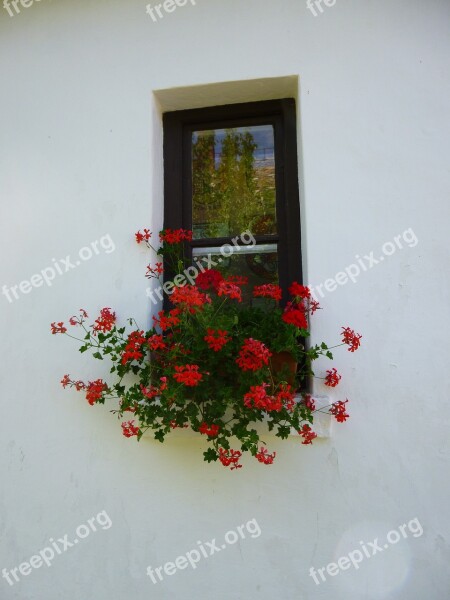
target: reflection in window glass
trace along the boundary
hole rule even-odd
[[[237,128],[196,131],[192,135],[192,150],[193,230],[195,239],[235,236],[248,229],[255,235],[277,234],[276,219],[275,165],[274,150],[274,132],[272,124]]]
[[[278,255],[276,249],[276,245],[268,245],[271,251],[263,251],[266,249],[261,246],[262,251],[256,246],[246,251],[240,251],[228,257],[224,257],[217,248],[216,253],[210,249],[206,251],[201,249],[195,249],[194,253],[195,259],[205,266],[208,262],[205,256],[209,255],[212,267],[222,273],[224,277],[235,276],[242,276],[248,278],[248,285],[243,288],[243,301],[255,305],[261,304],[261,299],[256,298],[252,298],[251,292],[254,286],[270,283],[278,284]]]

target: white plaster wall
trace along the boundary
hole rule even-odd
[[[41,0],[12,18],[0,7],[0,162],[1,284],[13,285],[109,233],[116,251],[102,254],[11,303],[1,295],[1,418],[0,569],[15,567],[104,509],[114,523],[109,530],[100,531],[11,587],[1,578],[0,597],[13,600],[143,599],[358,599],[443,600],[449,596],[450,511],[448,411],[449,249],[449,105],[450,5],[448,0],[339,0],[315,18],[302,0],[198,0],[154,23],[145,12],[145,2]],[[106,408],[90,408],[81,395],[62,390],[58,380],[67,372],[88,380],[107,374],[107,366],[78,355],[76,344],[49,334],[49,322],[66,319],[81,306],[93,314],[102,306],[113,306],[121,320],[133,314],[141,323],[150,323],[150,306],[144,294],[146,254],[134,244],[132,233],[147,224],[154,230],[162,225],[161,111],[153,91],[221,82],[298,75],[299,136],[304,264],[308,282],[316,286],[372,250],[379,257],[381,245],[411,227],[420,241],[414,248],[406,246],[353,282],[325,295],[312,332],[315,339],[335,340],[341,325],[350,325],[365,335],[360,353],[337,352],[335,364],[344,377],[336,398],[351,398],[351,420],[334,428],[332,438],[304,448],[294,439],[281,443],[271,440],[278,459],[271,468],[249,461],[236,473],[201,462],[202,443],[184,439],[165,444],[127,440]],[[147,565],[158,566],[246,522],[255,518],[263,532],[155,585],[146,574]],[[308,574],[310,567],[320,568],[417,516],[425,533],[407,539],[317,586]]]

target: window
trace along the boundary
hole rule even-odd
[[[220,263],[220,270],[228,274],[248,276],[251,284],[279,283],[283,290],[286,302],[288,285],[295,280],[301,282],[302,274],[297,158],[295,101],[291,99],[276,100],[170,112],[164,114],[164,174],[165,198],[164,227],[172,229],[184,228],[193,230],[193,239],[186,250],[192,260],[209,254]],[[235,241],[245,231],[250,232],[255,243],[245,245]],[[224,258],[219,251],[224,244],[230,244],[234,250],[232,255]]]

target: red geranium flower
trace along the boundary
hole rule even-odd
[[[285,408],[291,411],[295,404],[294,398],[294,394],[291,389],[291,386],[282,387],[275,395],[271,395],[267,394],[267,387],[269,387],[267,383],[263,383],[262,385],[256,386],[251,386],[250,391],[244,395],[244,405],[248,408],[255,408],[269,412],[273,411],[278,412]]]
[[[195,279],[195,283],[197,287],[203,290],[207,290],[211,288],[215,290],[217,289],[219,285],[223,280],[223,275],[218,271],[213,269],[209,269],[202,272],[200,272]]]
[[[80,309],[80,316],[75,316],[75,315],[70,318],[69,322],[72,326],[81,325],[88,316],[87,312],[83,309]]]
[[[147,271],[145,276],[149,279],[153,277],[157,278],[164,272],[163,265],[161,262],[157,262],[153,268],[150,264],[147,267]]]
[[[151,350],[153,351],[166,349],[166,344],[165,344],[163,336],[161,335],[153,334],[147,341],[148,344]]]
[[[121,362],[123,365],[134,360],[139,361],[143,356],[143,352],[141,352],[141,347],[146,341],[143,331],[134,331],[129,334],[126,347],[122,356]]]
[[[245,340],[243,345],[236,360],[236,362],[241,369],[245,371],[256,371],[267,365],[268,365],[269,359],[272,354],[266,346],[261,342],[252,338],[249,338]]]
[[[52,323],[51,324],[51,332],[52,334],[56,334],[60,333],[63,334],[67,332],[67,328],[64,326],[64,322],[60,322],[56,323],[54,322]]]
[[[98,379],[92,382],[88,382],[86,389],[86,398],[89,404],[92,406],[101,398],[104,391],[107,391],[108,387],[107,386],[102,379]]]
[[[362,337],[362,335],[356,334],[353,330],[348,327],[342,327],[342,343],[349,345],[348,351],[352,352],[356,351],[360,346],[360,340]]]
[[[320,306],[319,302],[311,298],[310,300],[309,298],[309,309],[308,309],[312,316],[320,307]]]
[[[227,344],[231,339],[228,335],[228,332],[223,330],[216,330],[209,328],[207,330],[207,335],[203,339],[208,343],[209,348],[217,352],[221,350],[223,346]]]
[[[63,387],[64,388],[65,388],[70,384],[72,383],[69,375],[67,373],[60,382]]]
[[[218,434],[220,430],[219,426],[215,424],[209,425],[205,422],[204,422],[200,425],[199,430],[199,432],[210,437],[217,437]]]
[[[330,387],[336,387],[341,379],[342,379],[341,375],[338,374],[337,370],[334,368],[330,370],[327,370],[327,374],[324,381],[325,385],[329,386]]]
[[[183,384],[187,386],[197,386],[204,376],[199,372],[199,365],[186,365],[184,366],[175,366],[175,370],[176,372],[173,376],[176,381]]]
[[[232,449],[226,450],[220,447],[219,452],[219,459],[221,463],[225,466],[231,466],[231,470],[235,469],[242,468],[242,464],[239,464],[239,460],[242,455],[242,452]]]
[[[140,229],[136,234],[135,232],[136,242],[139,244],[144,241],[146,241],[146,242],[150,239],[151,235],[149,229],[144,229],[142,234],[140,231]]]
[[[226,279],[227,282],[232,283],[239,286],[243,286],[248,284],[248,277],[244,276],[234,275],[229,275]]]
[[[303,402],[306,408],[311,411],[315,411],[315,402],[312,398],[310,394],[306,394],[304,397]]]
[[[141,391],[145,398],[152,399],[159,395],[160,392],[158,388],[154,387],[155,386],[146,387],[141,384],[140,383],[140,387]]]
[[[253,292],[254,297],[264,297],[271,298],[277,301],[281,300],[282,296],[282,289],[278,285],[272,284],[263,284],[265,285],[255,286]]]
[[[180,319],[177,316],[181,313],[180,309],[173,309],[169,311],[168,315],[165,315],[164,311],[159,311],[158,315],[159,319],[153,316],[153,320],[155,327],[159,326],[162,331],[166,331],[166,330],[174,327],[180,323]]]
[[[191,241],[193,233],[189,230],[180,229],[174,230],[169,229],[165,229],[159,233],[160,241],[165,243],[172,244],[180,243],[184,241]]]
[[[186,285],[182,287],[175,287],[171,296],[171,302],[179,306],[182,308],[191,310],[195,307],[203,307],[204,303],[212,302],[209,296],[199,291],[197,287],[193,285]]]
[[[259,451],[260,452],[257,452],[255,456],[258,461],[264,464],[272,464],[276,455],[276,452],[273,452],[273,454],[268,454],[267,448],[261,447]]]
[[[294,408],[295,404],[295,394],[290,384],[285,384],[280,387],[282,388],[276,394],[277,399],[282,402],[286,409],[290,411]]]
[[[93,326],[93,332],[102,332],[104,333],[110,331],[113,327],[116,320],[116,316],[114,312],[111,312],[111,308],[103,308],[100,312],[100,316],[96,320]]]
[[[217,289],[219,297],[224,295],[232,299],[237,299],[240,303],[242,300],[242,292],[240,288],[235,284],[225,280],[220,282]]]
[[[307,329],[308,326],[306,316],[304,311],[298,308],[293,308],[292,304],[288,304],[282,316],[283,321],[289,324],[291,324],[301,329]]]
[[[134,426],[134,420],[126,422],[124,422],[121,424],[123,435],[128,438],[139,435],[139,427]]]
[[[186,423],[182,425],[178,425],[176,421],[177,420],[171,420],[169,424],[172,429],[181,428],[187,428],[190,426]]]
[[[303,438],[302,444],[306,445],[311,444],[313,440],[317,437],[317,434],[311,430],[311,428],[309,425],[305,424],[298,432]]]
[[[348,402],[347,398],[346,401],[339,401],[333,404],[331,408],[329,409],[329,413],[336,417],[337,422],[345,422],[350,415],[346,413],[346,406],[345,406]]]
[[[298,297],[304,299],[310,299],[311,297],[311,293],[309,288],[302,285],[296,282],[293,282],[291,286],[289,288],[289,293],[293,296]]]

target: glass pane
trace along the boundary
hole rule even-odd
[[[255,246],[251,248],[240,248],[238,252],[234,252],[231,256],[225,257],[219,252],[219,248],[215,249],[210,248],[194,249],[193,254],[196,262],[200,262],[205,268],[212,268],[221,272],[226,277],[231,276],[243,276],[248,278],[248,286],[243,287],[243,300],[247,303],[254,305],[265,304],[261,298],[252,298],[251,293],[253,286],[271,283],[278,284],[278,256],[276,243],[259,247]],[[249,293],[246,288],[251,289]]]
[[[276,217],[275,165],[274,150],[274,131],[272,125],[255,126],[192,132],[193,227],[194,238],[232,237],[249,229],[254,235],[277,234]]]

